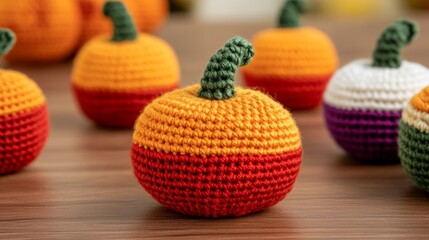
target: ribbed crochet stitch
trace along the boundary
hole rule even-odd
[[[5,58],[10,61],[19,62],[52,62],[66,59],[74,52],[79,42],[81,27],[81,23],[79,9],[76,0],[4,0],[0,2],[0,26],[11,29],[17,36],[17,42],[14,48]]]
[[[165,42],[157,37],[146,34],[137,34],[133,24],[122,2],[106,2],[106,8],[114,8],[117,16],[111,16],[117,27],[114,36],[100,36],[89,42],[82,48],[75,60],[72,75],[72,84],[76,97],[83,112],[89,119],[102,126],[111,127],[132,127],[141,110],[156,97],[179,86],[179,68],[177,58],[171,47]],[[107,15],[112,15],[105,10]],[[122,22],[125,18],[129,20]]]
[[[39,87],[33,81],[23,74],[15,71],[1,69],[0,72],[0,167],[0,175],[12,173],[20,170],[31,162],[38,156],[46,141],[49,130],[49,122],[45,99]],[[0,29],[0,54],[4,56],[11,48],[16,38],[11,31],[6,29]]]
[[[301,162],[302,149],[299,131],[290,113],[268,96],[255,90],[238,88],[231,89],[230,82],[234,75],[223,77],[222,71],[230,73],[250,61],[254,50],[246,40],[236,37],[231,40],[213,56],[207,68],[200,85],[195,85],[168,93],[158,98],[148,105],[137,120],[133,136],[132,159],[135,174],[142,186],[159,202],[165,206],[181,213],[195,216],[214,217],[240,216],[261,210],[274,205],[283,199],[292,188],[298,173]],[[207,78],[207,72],[211,73],[212,78]],[[220,74],[216,79],[216,71]]]
[[[142,32],[152,32],[159,28],[163,24],[167,17],[168,13],[168,0],[122,0],[126,5],[135,22],[137,29]],[[81,42],[84,43],[101,34],[107,34],[113,31],[112,26],[99,10],[104,4],[105,0],[76,0],[80,3],[80,7],[84,24],[82,34]]]
[[[426,87],[419,93],[412,98],[410,102],[405,108],[402,114],[402,118],[400,122],[399,133],[399,156],[402,164],[405,170],[419,188],[429,192],[429,87]]]
[[[336,68],[338,63],[338,58],[335,47],[329,37],[324,33],[317,29],[310,27],[303,27],[299,26],[299,14],[305,10],[305,3],[301,0],[291,0],[286,1],[280,15],[278,28],[266,30],[255,35],[252,41],[255,51],[255,56],[253,60],[250,64],[243,68],[242,72],[245,84],[250,87],[260,89],[270,94],[287,108],[294,109],[308,109],[316,107],[320,104],[325,87]]]
[[[397,148],[398,124],[402,110],[413,95],[429,83],[429,72],[425,67],[419,64],[400,60],[399,55],[399,50],[405,43],[394,34],[399,34],[410,41],[416,32],[414,23],[404,20],[399,20],[387,28],[381,37],[377,45],[373,60],[358,60],[346,65],[336,72],[328,86],[324,96],[324,110],[326,123],[331,134],[338,144],[353,157],[359,160],[375,163],[398,162]],[[408,35],[401,32],[402,27],[408,28],[412,26],[413,31],[408,31]]]

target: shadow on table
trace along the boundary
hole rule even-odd
[[[186,238],[192,236],[209,236],[220,239],[224,236],[235,236],[241,239],[247,237],[266,236],[268,235],[272,237],[279,236],[283,238],[299,238],[299,233],[297,224],[294,218],[288,215],[282,210],[280,206],[274,206],[264,211],[236,218],[224,218],[216,219],[187,216],[177,213],[162,206],[157,206],[142,214],[140,227],[135,230],[136,237],[148,237],[146,238],[166,237],[177,238],[182,237]]]
[[[76,144],[79,144],[80,149],[93,151],[94,150],[127,150],[127,151],[131,148],[133,129],[108,129],[96,126],[96,125],[87,124],[87,125],[80,129],[75,133],[76,139],[77,140]]]
[[[400,163],[390,164],[373,164],[357,161],[345,154],[341,154],[335,159],[329,168],[330,181],[332,181],[342,189],[347,190],[346,195],[353,198],[372,199],[384,199],[388,198],[390,200],[397,198],[403,195],[412,184],[402,167]]]
[[[429,193],[421,189],[414,185],[411,185],[408,190],[405,195],[405,196],[410,197],[416,199],[422,199],[429,203]]]
[[[395,162],[385,162],[369,161],[365,161],[357,160],[352,157],[346,153],[341,153],[343,154],[338,155],[336,160],[336,164],[346,166],[365,166],[382,167],[386,166],[397,165],[401,163],[399,161]]]

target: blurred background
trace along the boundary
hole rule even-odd
[[[215,238],[218,229],[235,223],[238,231],[248,231],[242,226],[259,227],[260,219],[252,225],[239,221],[213,226],[213,222],[197,225],[193,218],[187,222],[174,215],[165,217],[162,209],[142,195],[130,169],[130,143],[132,131],[106,131],[95,127],[80,113],[71,90],[71,77],[74,56],[88,39],[99,34],[111,34],[111,22],[101,14],[103,0],[0,0],[0,26],[10,28],[16,32],[18,39],[14,49],[17,54],[8,53],[2,66],[22,72],[36,81],[45,93],[49,107],[52,131],[44,152],[25,174],[18,174],[11,178],[3,178],[0,191],[5,197],[0,199],[1,217],[10,221],[3,220],[0,230],[25,232],[33,239],[36,233],[74,233],[88,233],[93,231],[108,234],[108,238],[124,239],[131,236],[135,238],[159,236],[163,233],[184,234],[184,230],[178,230],[168,223],[175,222],[187,229],[191,225],[203,233],[212,227]],[[350,229],[356,231],[348,236],[367,231],[379,237],[390,231],[402,237],[414,230],[421,236],[427,236],[427,203],[420,192],[408,189],[410,184],[402,179],[404,174],[400,166],[390,166],[386,169],[343,163],[344,154],[329,137],[324,125],[321,109],[309,113],[303,112],[293,113],[303,130],[304,149],[308,147],[316,151],[307,151],[305,165],[308,170],[303,171],[297,191],[287,202],[290,207],[273,217],[268,213],[269,219],[276,224],[276,232],[287,231],[300,234],[306,232],[314,239],[313,228],[322,229],[328,226],[330,231],[339,231],[342,236]],[[139,31],[152,33],[169,43],[177,54],[180,64],[182,87],[199,82],[208,60],[215,51],[233,36],[238,35],[250,39],[259,31],[275,27],[282,0],[169,0],[169,8],[160,0],[122,0],[128,2],[136,21],[140,21]],[[338,51],[341,65],[359,58],[369,58],[382,31],[397,18],[411,18],[420,24],[420,36],[403,51],[403,58],[429,67],[429,0],[308,0],[309,12],[303,15],[302,24],[319,29],[331,37]],[[391,224],[384,221],[386,215],[397,222]],[[329,209],[335,212],[339,218],[330,218]],[[146,7],[134,6],[139,2],[149,2]],[[313,175],[327,173],[320,179]],[[172,13],[166,21],[168,8]],[[335,228],[328,224],[337,224],[341,228]],[[237,85],[242,83],[238,73]],[[327,221],[318,221],[320,215]],[[385,178],[386,171],[393,173]],[[361,196],[369,197],[367,203]],[[346,219],[349,225],[343,228]],[[367,223],[367,228],[362,227],[362,223]],[[297,217],[303,213],[308,217]],[[385,195],[385,189],[392,191]],[[344,206],[336,206],[344,202]]]
[[[267,1],[255,0],[170,0],[170,4],[172,11],[185,13],[189,14],[202,21],[212,22],[239,21],[253,22],[258,21],[273,21],[273,16],[276,16],[284,0],[271,0]],[[307,0],[309,7],[309,14],[320,15],[336,18],[352,19],[373,18],[377,18],[385,16],[392,16],[406,12],[419,11],[429,11],[429,0]]]

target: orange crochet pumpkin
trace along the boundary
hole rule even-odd
[[[234,76],[238,67],[248,64],[252,59],[254,52],[251,44],[243,38],[235,37],[228,42],[212,56],[205,70],[200,84],[173,91],[156,99],[147,106],[136,121],[131,155],[135,174],[139,182],[153,198],[168,208],[184,214],[216,218],[220,217],[241,216],[251,213],[261,211],[278,203],[291,191],[300,168],[302,155],[302,148],[299,130],[290,113],[270,97],[258,91],[235,87]]]
[[[17,36],[17,42],[14,48],[6,57],[7,60],[18,62],[51,62],[65,59],[74,52],[79,42],[81,26],[80,12],[75,0],[0,0],[0,26],[10,28]]]
[[[79,52],[74,63],[72,77],[73,89],[83,112],[87,117],[99,125],[107,127],[126,127],[131,128],[140,112],[147,104],[160,95],[176,88],[179,84],[179,66],[177,58],[171,47],[164,41],[154,36],[147,34],[138,34],[132,21],[123,3],[116,1],[107,1],[104,7],[104,14],[112,19],[114,26],[114,36],[104,35],[95,38],[87,43]]]
[[[9,174],[20,170],[35,160],[42,150],[49,134],[49,120],[46,101],[42,91],[35,82],[22,73],[12,70],[0,69],[0,175]],[[15,35],[8,29],[0,29],[0,56],[6,55],[12,48],[15,41]]]
[[[164,21],[168,12],[168,0],[122,0],[126,5],[138,29],[143,32],[151,32],[157,29]],[[99,10],[104,4],[105,0],[78,0],[80,3],[84,25],[83,27],[82,40],[83,43],[95,36],[104,33],[106,34],[112,31],[111,23],[106,19]]]
[[[316,28],[299,26],[299,12],[304,11],[305,7],[303,0],[287,0],[281,13],[279,24],[279,28],[266,30],[257,34],[253,39],[253,43],[255,51],[255,56],[253,60],[250,64],[243,68],[243,74],[245,82],[248,86],[262,89],[267,92],[288,108],[293,109],[307,109],[316,107],[321,103],[322,95],[327,83],[337,66],[338,60],[336,49],[328,36]]]

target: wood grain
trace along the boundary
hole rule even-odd
[[[70,91],[70,80],[71,62],[46,66],[8,66],[26,73],[40,84],[47,96],[52,124],[51,134],[45,150],[35,163],[20,173],[1,177],[0,182],[0,239],[202,239],[329,239],[427,239],[429,235],[429,196],[415,187],[405,174],[400,165],[376,166],[358,164],[349,159],[335,144],[327,133],[320,109],[294,113],[303,136],[304,154],[302,169],[294,189],[284,201],[266,211],[241,218],[215,220],[186,217],[170,211],[160,206],[140,187],[132,173],[130,158],[131,130],[107,130],[95,127],[80,115]],[[235,35],[250,37],[257,31],[269,27],[271,23],[263,23],[256,25],[245,24],[204,25],[182,17],[175,17],[158,35],[170,42],[178,53],[182,67],[183,86],[198,82],[209,58],[226,40]],[[380,32],[393,18],[369,22],[345,22],[310,18],[303,21],[323,30],[332,36],[338,48],[342,64],[357,58],[369,57]],[[413,16],[421,23],[422,34],[411,47],[406,48],[404,57],[429,66],[429,17],[422,15]]]

